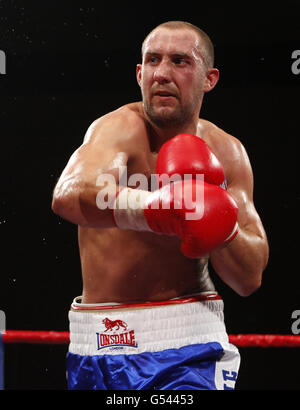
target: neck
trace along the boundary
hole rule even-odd
[[[179,124],[173,126],[172,124],[164,126],[160,126],[153,122],[148,116],[146,112],[143,112],[150,126],[151,144],[154,150],[158,152],[162,145],[169,140],[176,136],[182,133],[187,133],[195,135],[197,134],[199,116],[195,115],[192,119],[185,123]]]
[[[190,122],[187,124],[183,124],[182,126],[172,127],[159,127],[152,123],[151,124],[153,132],[153,142],[158,149],[159,150],[163,144],[177,135],[184,133],[187,133],[195,135],[197,131],[198,118],[196,121]]]

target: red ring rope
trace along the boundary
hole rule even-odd
[[[69,332],[47,331],[34,331],[12,330],[7,330],[2,334],[2,339],[4,343],[19,343],[42,344],[68,344],[70,339],[69,336]]]
[[[229,335],[229,342],[238,347],[300,347],[300,335],[287,335],[265,334],[241,334],[237,335]],[[2,339],[4,343],[19,343],[42,344],[68,344],[70,340],[69,336],[69,332],[47,331],[34,331],[12,330],[8,330],[2,333]]]

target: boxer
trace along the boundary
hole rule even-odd
[[[89,128],[82,144],[70,158],[54,189],[52,207],[53,211],[70,222],[77,224],[83,283],[82,296],[75,298],[69,311],[71,340],[67,363],[69,389],[234,389],[240,360],[238,350],[229,343],[223,316],[223,302],[209,275],[208,261],[224,282],[240,295],[247,296],[259,288],[268,258],[268,242],[261,220],[255,208],[253,198],[253,176],[249,159],[240,141],[206,120],[199,118],[204,95],[216,86],[220,74],[214,66],[212,42],[203,31],[186,22],[167,22],[155,28],[146,38],[142,47],[142,64],[138,64],[136,73],[142,96],[142,101],[126,105],[94,121]],[[156,189],[121,184],[120,170],[126,168],[129,180],[135,181],[136,175],[143,175],[148,182],[154,174],[158,181]],[[99,207],[99,191],[105,187],[109,200],[106,208]],[[105,186],[99,186],[99,177],[108,176]]]

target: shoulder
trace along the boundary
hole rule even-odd
[[[131,103],[123,106],[100,117],[91,123],[84,137],[84,143],[91,143],[96,141],[99,139],[108,140],[112,142],[123,141],[123,142],[133,140],[139,137],[141,138],[146,131],[145,121],[141,113],[140,107],[140,103]]]
[[[231,154],[237,154],[245,149],[243,145],[239,139],[230,134],[211,122],[203,119],[199,120],[200,127],[200,131],[205,141],[210,147],[214,151],[223,152],[224,155],[227,152]]]
[[[203,138],[223,165],[226,177],[229,183],[239,177],[241,178],[247,176],[252,179],[252,171],[249,158],[245,148],[238,138],[230,134],[211,122],[202,119],[199,121],[203,134]]]

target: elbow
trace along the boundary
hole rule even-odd
[[[262,284],[262,279],[263,273],[267,266],[269,257],[269,250],[267,242],[260,261],[257,263],[255,269],[248,272],[247,278],[248,278],[240,287],[237,293],[241,296],[243,297],[247,297],[259,290]]]
[[[61,201],[57,198],[54,196],[53,195],[51,206],[52,211],[56,214],[60,216],[61,211],[63,206],[62,205],[62,201]]]
[[[238,294],[243,297],[247,297],[259,290],[262,284],[262,277],[264,268],[258,268],[260,269],[256,269],[253,273],[253,271],[248,272],[247,279],[241,283],[237,291]]]
[[[65,219],[67,219],[66,216],[66,211],[69,207],[66,199],[60,196],[53,195],[51,206],[52,211],[57,215]]]
[[[51,207],[52,211],[57,215],[66,220],[74,224],[79,225],[84,225],[84,219],[81,213],[78,209],[78,205],[75,204],[78,203],[78,199],[72,196],[68,195],[59,195],[54,193],[52,200]]]
[[[54,190],[52,199],[51,208],[54,213],[60,216],[62,216],[63,213],[67,206],[67,201],[68,199],[65,191],[62,186],[62,184],[57,184]]]
[[[247,297],[251,295],[257,291],[261,286],[261,279],[259,280],[257,280],[250,283],[245,284],[238,289],[237,292],[241,297]]]

